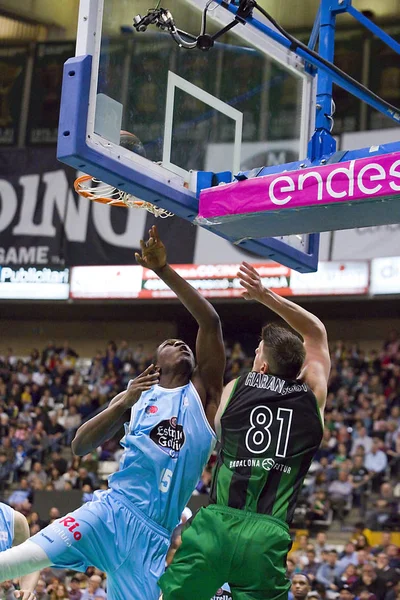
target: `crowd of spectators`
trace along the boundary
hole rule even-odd
[[[0,497],[28,517],[32,534],[60,516],[57,508],[52,508],[47,519],[31,510],[36,491],[82,491],[82,503],[91,499],[94,490],[108,486],[99,467],[107,461],[118,461],[122,451],[116,437],[82,458],[72,456],[69,446],[79,425],[104,405],[152,362],[153,356],[139,344],[132,349],[128,342],[109,342],[104,352],[99,351],[92,360],[82,359],[66,340],[61,346],[50,341],[42,352],[34,348],[28,357],[16,357],[10,348],[0,359]],[[326,410],[323,440],[305,481],[295,518],[295,525],[308,528],[312,535],[323,536],[322,530],[337,530],[357,519],[370,529],[385,531],[400,529],[400,342],[397,334],[391,333],[379,351],[364,351],[355,345],[349,346],[339,341],[331,348],[332,366]],[[398,583],[388,590],[381,584],[382,572],[399,567],[399,548],[389,544],[379,551],[362,545],[361,538],[352,546],[348,544],[339,554],[326,546],[322,551],[319,536],[315,544],[304,538],[300,551],[290,556],[287,572],[307,574],[312,588],[310,594],[317,593],[323,599],[337,598],[345,579],[350,592],[363,600],[398,600]],[[47,569],[40,581],[39,600],[82,600],[94,600],[104,594],[99,571],[65,580],[60,574]],[[253,351],[236,342],[226,345],[227,365],[225,382],[250,369],[253,361]],[[210,490],[212,458],[194,492],[202,495]],[[89,581],[89,592],[80,590]],[[99,594],[93,589],[97,581]],[[350,596],[339,600],[353,600]],[[8,592],[3,586],[3,597]]]
[[[287,563],[287,573],[292,582],[292,593],[288,600],[299,600],[306,597],[321,600],[353,600],[357,597],[361,600],[399,600],[400,594],[400,558],[399,547],[393,542],[391,532],[383,532],[379,543],[372,546],[364,532],[364,524],[356,524],[346,543],[335,546],[328,543],[328,535],[324,532],[320,532],[312,539],[307,535],[300,535],[296,550],[290,553]],[[300,591],[295,589],[297,584],[302,581],[307,589],[307,596],[301,596]]]

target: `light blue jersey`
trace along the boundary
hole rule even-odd
[[[120,470],[110,477],[110,490],[95,492],[93,499],[65,517],[55,521],[30,539],[41,547],[55,566],[84,572],[88,566],[94,566],[107,573],[109,600],[158,600],[160,593],[158,581],[163,572],[171,533],[180,520],[181,514],[200,477],[216,439],[206,418],[200,398],[193,383],[178,388],[168,389],[156,386],[144,393],[131,412],[131,420],[125,427],[125,436],[121,442],[125,450],[120,463]]]
[[[0,502],[0,552],[4,551],[12,547],[14,535],[14,510],[9,506],[5,504]]]
[[[142,394],[140,399],[132,409],[130,423],[125,425],[125,437],[120,441],[125,450],[120,462],[119,470],[109,478],[109,486],[115,492],[121,493],[143,513],[160,525],[171,532],[179,522],[183,510],[201,476],[202,472],[216,441],[215,435],[208,422],[198,392],[191,381],[185,386],[169,389],[157,385]]]

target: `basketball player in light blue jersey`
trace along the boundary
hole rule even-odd
[[[0,502],[0,553],[5,551],[12,547],[21,544],[29,538],[29,526],[25,516],[4,503]],[[34,600],[35,596],[34,592],[40,573],[36,572],[20,578],[19,584],[20,590],[15,592],[15,597],[21,600]]]
[[[196,363],[191,349],[181,340],[167,340],[158,347],[156,368],[152,366],[129,384],[128,390],[117,395],[105,410],[80,427],[72,444],[75,454],[85,455],[116,434],[125,422],[125,435],[121,442],[125,449],[118,472],[109,479],[109,490],[95,493],[94,500],[47,527],[22,545],[17,553],[12,549],[0,555],[0,580],[10,579],[50,565],[84,571],[91,565],[107,572],[108,600],[158,600],[159,592],[157,581],[163,572],[171,533],[180,520],[181,514],[199,479],[216,440],[212,426],[222,392],[225,356],[219,317],[212,306],[167,264],[165,248],[153,226],[147,243],[141,242],[142,254],[135,256],[139,264],[154,271],[175,293],[199,324],[196,345]]]

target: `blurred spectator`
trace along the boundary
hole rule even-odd
[[[14,586],[12,581],[6,581],[2,583],[0,583],[0,597],[5,599],[3,600],[15,600],[15,597],[14,592],[16,591],[16,587]]]
[[[307,526],[311,528],[314,520],[322,521],[326,520],[329,512],[330,504],[327,498],[327,495],[324,489],[319,489],[310,499],[310,508],[307,514]]]
[[[31,504],[33,500],[33,495],[32,490],[26,478],[22,478],[19,483],[17,488],[12,492],[8,498],[8,502],[13,508],[17,509],[28,500]]]
[[[343,553],[341,554],[337,563],[337,568],[340,574],[341,575],[346,569],[350,565],[357,565],[358,561],[357,560],[357,555],[354,544],[352,542],[348,542],[345,547]]]
[[[41,463],[36,461],[33,465],[31,473],[28,475],[27,479],[29,484],[31,484],[35,481],[37,480],[41,482],[44,487],[47,482],[47,478],[48,479],[47,475]]]
[[[339,472],[339,478],[331,483],[329,487],[329,497],[331,505],[341,523],[343,522],[348,506],[351,501],[353,487],[346,471],[343,470]]]
[[[69,596],[69,600],[81,600],[82,594],[82,592],[80,588],[80,580],[76,577],[72,577],[70,582],[68,594]]]
[[[374,438],[372,446],[371,451],[366,454],[365,459],[365,468],[369,471],[369,475],[373,478],[372,479],[373,490],[376,491],[379,487],[382,481],[383,476],[388,463],[386,454],[380,449],[380,441],[378,438]]]
[[[82,593],[81,600],[94,600],[100,598],[106,599],[106,594],[103,588],[101,587],[102,581],[101,577],[98,575],[92,575],[89,580],[87,589]]]
[[[306,562],[302,568],[302,572],[306,574],[312,585],[316,582],[316,575],[320,564],[316,560],[316,555],[315,550],[312,545],[306,550]]]
[[[377,555],[376,566],[376,571],[378,578],[384,582],[388,591],[389,588],[393,588],[398,582],[400,579],[400,570],[389,566],[389,557],[383,551]]]
[[[37,600],[50,600],[50,597],[46,590],[46,584],[44,580],[43,579],[39,579],[37,583],[35,591]]]
[[[67,588],[65,584],[63,583],[58,583],[53,586],[52,592],[51,590],[50,595],[50,600],[69,600],[69,597]]]
[[[86,468],[79,468],[78,473],[75,484],[74,485],[74,489],[78,489],[82,490],[83,486],[88,485],[92,486],[93,483],[91,478],[90,477]]]
[[[327,541],[327,536],[325,532],[321,531],[317,533],[316,540],[314,547],[316,555],[316,559],[318,563],[319,562],[321,561],[322,555],[323,552],[328,550]]]
[[[400,556],[399,547],[392,543],[387,547],[386,552],[389,558],[389,565],[391,568],[400,569]]]
[[[384,581],[378,577],[377,573],[373,565],[367,564],[362,567],[361,574],[361,580],[360,584],[361,588],[368,590],[370,594],[374,594],[378,600],[384,600],[386,592],[386,587]]]
[[[318,582],[324,585],[327,592],[327,598],[335,599],[338,591],[338,586],[340,574],[339,570],[337,566],[337,551],[333,549],[327,553],[327,559],[322,562],[317,572],[316,578]]]
[[[364,515],[366,508],[368,483],[370,479],[368,471],[364,465],[364,457],[360,454],[355,454],[353,461],[353,465],[350,474],[350,482],[352,483],[353,495],[353,506],[360,508],[360,513]]]

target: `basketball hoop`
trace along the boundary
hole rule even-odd
[[[156,206],[149,202],[137,199],[136,197],[113,186],[105,183],[89,175],[82,175],[75,180],[74,185],[75,190],[80,196],[94,201],[112,206],[143,209],[148,211],[156,217],[165,218],[174,216],[174,214],[162,208]]]

